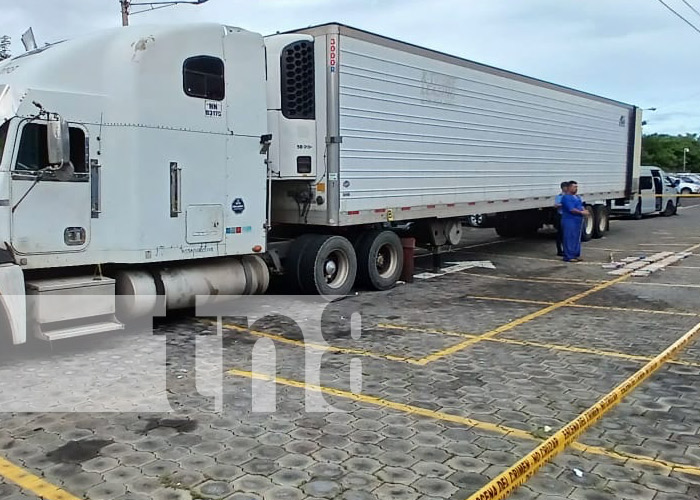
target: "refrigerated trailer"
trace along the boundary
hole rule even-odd
[[[333,23],[265,37],[238,28],[214,24],[175,26],[133,26],[50,45],[0,63],[0,324],[15,344],[25,342],[28,333],[48,341],[122,328],[124,321],[159,310],[192,307],[196,296],[265,293],[272,272],[305,293],[345,294],[356,284],[377,289],[392,288],[402,269],[401,232],[414,235],[421,244],[435,248],[460,243],[462,217],[478,213],[496,213],[498,234],[511,236],[531,233],[549,220],[560,181],[575,179],[593,214],[585,234],[598,237],[607,231],[609,205],[636,192],[639,167],[641,111],[633,106]]]

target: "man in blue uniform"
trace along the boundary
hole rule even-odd
[[[567,194],[562,197],[562,216],[561,220],[563,237],[563,260],[566,262],[577,262],[581,260],[581,237],[583,217],[589,213],[584,207],[582,200],[577,195],[577,183],[574,181],[570,181],[568,187]]]
[[[568,182],[563,182],[560,184],[561,192],[555,196],[555,202],[556,213],[555,218],[555,227],[557,230],[556,242],[557,254],[559,256],[563,256],[563,232],[561,223],[562,207],[562,199],[565,194],[567,194]]]

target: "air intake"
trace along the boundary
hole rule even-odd
[[[283,49],[281,57],[281,105],[283,116],[290,119],[315,119],[314,46],[312,41],[299,41],[288,45]]]

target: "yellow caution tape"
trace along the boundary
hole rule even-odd
[[[561,452],[579,436],[630,392],[688,344],[700,330],[700,322],[656,357],[584,412],[550,437],[531,452],[471,496],[466,500],[500,500],[506,498],[511,492],[531,478],[537,470]]]

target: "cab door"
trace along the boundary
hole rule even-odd
[[[11,244],[16,253],[22,255],[75,252],[84,251],[89,244],[91,215],[91,189],[88,168],[87,135],[85,129],[75,126],[68,127],[72,169],[61,171],[48,169],[47,125],[45,121],[23,122],[17,135],[18,139],[13,155],[11,171],[11,205],[12,209]]]
[[[663,180],[661,174],[658,170],[653,169],[651,170],[654,187],[654,211],[659,212],[663,210],[663,206],[664,198],[663,200],[664,185]]]
[[[641,200],[641,212],[644,214],[652,213],[655,209],[655,197],[654,184],[652,176],[647,174],[640,176],[639,192]]]

